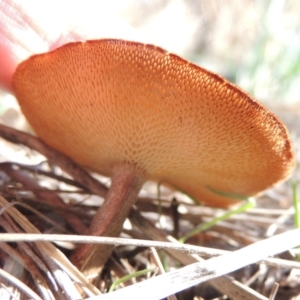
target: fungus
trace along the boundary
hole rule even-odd
[[[269,111],[240,89],[219,76],[155,46],[120,40],[104,39],[91,41],[70,43],[48,53],[33,56],[18,66],[13,78],[14,91],[24,114],[38,136],[50,146],[65,154],[89,170],[111,177],[112,183],[104,204],[94,218],[90,231],[91,235],[118,236],[122,229],[122,225],[143,184],[148,179],[165,182],[185,192],[202,203],[214,206],[226,207],[237,202],[236,198],[229,195],[251,196],[287,178],[291,173],[294,163],[294,159],[290,140],[285,126]],[[110,253],[111,247],[85,245],[80,248],[78,256],[79,264],[84,270],[95,266],[97,258],[102,265]]]

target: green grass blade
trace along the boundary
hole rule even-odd
[[[179,242],[184,243],[185,243],[187,239],[213,226],[219,222],[228,219],[230,216],[241,213],[245,211],[254,207],[255,207],[255,199],[251,197],[249,197],[246,203],[243,204],[237,208],[229,211],[224,214],[221,216],[217,217],[210,221],[199,226],[198,226],[188,233],[179,239]]]
[[[112,292],[116,287],[118,285],[133,278],[135,278],[146,274],[153,271],[153,269],[143,269],[145,270],[138,271],[134,273],[127,275],[115,281],[111,286],[109,290],[109,292]]]

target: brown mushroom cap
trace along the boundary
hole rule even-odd
[[[71,43],[49,53],[33,56],[19,65],[13,77],[14,90],[23,112],[38,136],[48,144],[87,168],[110,177],[114,165],[125,163],[134,165],[143,171],[147,178],[168,183],[187,193],[199,201],[215,206],[225,206],[234,203],[229,195],[251,196],[286,178],[291,173],[294,161],[291,145],[286,128],[276,117],[244,92],[219,76],[152,45],[116,40],[102,40]],[[228,194],[227,196],[221,195],[215,191]]]

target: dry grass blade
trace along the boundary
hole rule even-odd
[[[159,271],[158,274],[162,274],[166,273],[160,258],[155,248],[153,247],[151,247],[150,250],[151,250],[150,255],[150,260],[152,260],[157,267]],[[177,297],[175,295],[171,295],[167,297],[167,300],[177,300]]]
[[[7,280],[13,284],[26,294],[30,299],[37,300],[43,300],[35,293],[19,280],[8,273],[2,269],[0,269],[0,277],[1,277]]]
[[[62,241],[80,243],[86,243],[105,244],[119,246],[127,246],[125,245],[140,247],[155,247],[161,249],[172,249],[182,253],[191,254],[200,254],[204,256],[210,257],[217,256],[228,253],[228,251],[214,249],[186,244],[177,243],[154,241],[135,239],[118,238],[102,237],[98,237],[85,235],[79,236],[75,235],[47,234],[24,234],[12,233],[14,234],[6,233],[0,233],[0,242],[13,242],[24,241],[28,242],[49,241],[55,242],[56,241]]]
[[[279,287],[279,284],[277,283],[275,283],[273,287],[270,295],[269,300],[274,300]]]
[[[81,282],[85,287],[89,289],[91,293],[96,294],[100,294],[99,290],[95,286],[91,285],[88,281],[69,261],[52,243],[46,242],[37,242],[36,245],[40,254],[42,254],[42,258],[46,263],[47,267],[50,268],[52,274],[59,277],[55,279],[57,283],[62,283],[67,280],[64,274],[60,270],[55,262],[57,261],[61,264]],[[9,207],[6,211],[16,222],[19,226],[23,228],[25,232],[29,233],[33,233],[40,234],[40,232],[19,212],[13,207]],[[73,285],[68,284],[67,286],[62,286],[66,295],[72,295],[76,297],[74,299],[80,297],[76,289]],[[8,202],[4,198],[0,196],[0,206],[3,207],[8,205]],[[63,281],[61,275],[64,277]],[[33,255],[33,253],[30,254]]]
[[[104,244],[118,246],[150,247],[152,252],[156,249],[174,250],[179,253],[188,254],[196,254],[208,258],[227,254],[232,252],[231,251],[212,249],[210,248],[179,243],[171,237],[166,237],[166,242],[144,240],[138,239],[114,238],[106,237],[84,236],[71,235],[63,234],[65,235],[57,234],[44,234],[0,233],[0,242],[36,242],[40,241],[57,242],[91,243],[100,244]],[[293,269],[300,269],[300,262],[270,257],[257,261],[269,266],[290,268]],[[8,252],[14,251],[12,248]]]

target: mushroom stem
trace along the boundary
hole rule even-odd
[[[89,232],[90,235],[101,236],[115,237],[119,236],[122,230],[123,224],[132,206],[136,200],[139,192],[146,180],[143,173],[137,168],[128,164],[120,164],[113,169],[111,186],[103,204],[97,212],[93,219]],[[113,246],[105,245],[100,245],[86,244],[80,246],[73,256],[72,261],[86,274],[93,274],[99,272],[111,253]]]

